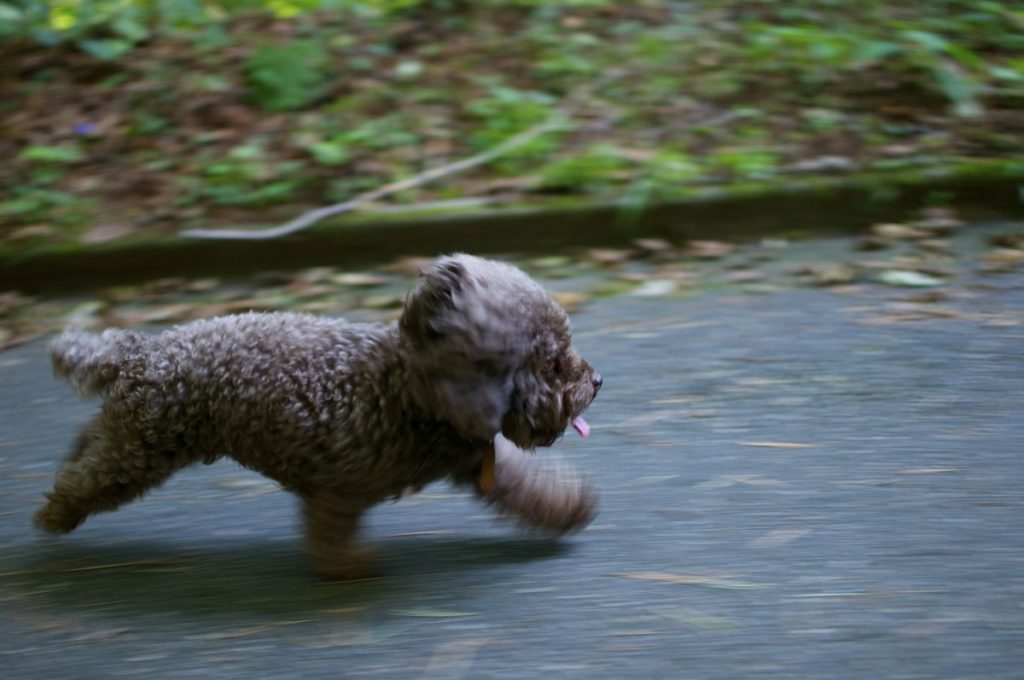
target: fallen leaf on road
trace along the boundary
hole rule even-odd
[[[821,286],[834,286],[848,284],[856,280],[858,276],[857,270],[849,265],[837,263],[818,263],[799,267],[794,271],[795,275],[811,283]]]
[[[404,303],[404,298],[395,295],[382,294],[364,297],[359,306],[364,309],[373,309],[377,310],[388,309],[396,309],[401,308]]]
[[[622,264],[631,258],[633,251],[622,249],[591,249],[587,251],[587,256],[592,260],[602,265],[611,266]]]
[[[886,239],[921,239],[933,236],[930,231],[902,224],[890,223],[872,225],[871,230],[874,235]]]
[[[653,613],[684,625],[698,632],[707,633],[718,633],[736,630],[737,626],[729,619],[691,608],[675,607],[656,607],[648,610]]]
[[[231,639],[243,638],[261,634],[277,630],[284,627],[298,625],[311,622],[314,619],[299,619],[301,620],[284,621],[242,628],[200,636],[200,639],[208,640]]]
[[[417,276],[423,271],[429,267],[433,262],[433,258],[412,256],[400,258],[388,265],[381,268],[384,271],[396,272],[407,275]]]
[[[620,426],[633,427],[643,427],[659,421],[671,419],[675,419],[678,412],[674,411],[660,410],[646,413],[631,417],[619,423]]]
[[[984,273],[1005,273],[1010,271],[1019,266],[1024,265],[1024,250],[1011,249],[1007,248],[996,248],[982,255],[983,269]]]
[[[962,227],[965,223],[956,214],[953,208],[942,206],[935,206],[924,209],[922,218],[914,222],[915,226],[937,233],[948,233],[958,228]]]
[[[530,261],[531,266],[543,269],[554,269],[571,266],[575,263],[570,257],[559,255],[550,255],[536,258]]]
[[[585,293],[573,291],[564,291],[551,294],[553,299],[569,312],[575,311],[590,300],[590,296]]]
[[[451,610],[419,609],[408,609],[406,610],[393,610],[391,613],[398,616],[421,618],[452,618],[478,616],[476,612],[455,611]]]
[[[870,325],[884,325],[905,322],[916,322],[934,319],[967,319],[972,318],[972,314],[942,306],[920,305],[903,305],[893,307],[892,311],[882,313],[858,321],[859,324]]]
[[[371,274],[356,272],[349,272],[336,275],[330,278],[331,282],[340,285],[358,287],[369,287],[382,285],[390,282],[387,277]]]
[[[81,235],[80,242],[87,245],[94,245],[104,243],[121,238],[133,233],[134,229],[130,225],[113,223],[115,224],[103,224],[88,230]]]
[[[740,269],[729,272],[724,276],[725,280],[731,283],[748,283],[757,282],[765,280],[766,275],[759,271],[751,269]]]
[[[761,475],[727,475],[722,478],[750,486],[774,486],[783,485],[784,482]]]
[[[876,276],[876,280],[880,283],[887,285],[898,287],[932,287],[941,286],[945,284],[943,280],[933,276],[919,272],[903,270],[887,270],[881,272]]]
[[[250,488],[263,486],[267,485],[267,481],[256,478],[234,478],[230,479],[223,479],[214,481],[215,485],[224,488],[234,489],[239,488]]]
[[[657,484],[666,481],[678,478],[680,475],[672,474],[667,475],[649,475],[638,477],[630,482],[629,486],[635,487],[638,486],[645,486]]]
[[[897,471],[897,474],[912,475],[932,474],[954,472],[958,472],[960,468],[910,468]]]
[[[78,572],[139,567],[166,566],[178,566],[184,563],[183,559],[168,558],[166,559],[157,559],[130,561],[100,564],[77,567],[72,567],[60,569],[61,572]]]
[[[918,241],[916,245],[920,248],[934,254],[949,256],[953,255],[953,246],[950,240],[931,238]]]
[[[780,547],[811,533],[812,529],[806,528],[800,528],[798,529],[777,529],[770,531],[763,535],[748,542],[747,547],[761,549]]]
[[[646,254],[663,254],[673,249],[673,245],[667,240],[655,238],[638,238],[632,242],[642,251]]]
[[[795,449],[813,448],[818,445],[813,444],[777,441],[739,441],[738,444],[746,446],[757,447]]]
[[[654,572],[615,572],[612,576],[636,580],[653,581],[681,585],[691,585],[721,589],[747,589],[766,588],[768,585],[734,580],[727,576],[708,576]]]
[[[698,489],[710,489],[727,488],[738,483],[736,480],[723,477],[719,477],[709,480],[704,481],[693,485],[693,488]]]
[[[946,302],[950,300],[950,295],[944,291],[934,290],[929,290],[909,295],[899,299],[903,302],[915,304],[936,304],[942,302]]]
[[[668,295],[676,291],[677,287],[676,282],[668,279],[654,279],[646,281],[641,285],[632,291],[632,295],[644,297],[655,297]]]
[[[17,291],[7,291],[0,293],[0,316],[6,316],[24,308],[28,306],[33,300]]]
[[[890,240],[874,235],[870,235],[862,238],[856,245],[857,249],[863,251],[874,251],[883,250],[890,247],[892,245]]]
[[[719,259],[728,256],[736,250],[736,244],[721,241],[705,240],[696,240],[688,243],[684,253],[686,256],[700,259]]]

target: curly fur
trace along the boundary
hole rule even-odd
[[[522,451],[552,444],[593,400],[602,379],[571,347],[568,316],[537,283],[513,266],[464,254],[436,259],[409,296],[397,325],[360,324],[299,314],[246,314],[193,322],[156,335],[110,329],[98,335],[71,328],[54,341],[51,350],[54,370],[82,394],[102,395],[101,410],[83,429],[35,520],[43,529],[60,534],[75,529],[91,514],[114,509],[157,486],[182,467],[227,456],[271,478],[302,498],[309,553],[317,571],[334,578],[356,578],[372,571],[372,557],[354,541],[362,512],[384,500],[444,478],[475,488],[479,497],[532,526],[561,533],[582,529],[595,515],[595,494],[568,468],[544,468]],[[479,483],[484,456],[493,445],[496,463],[493,486]]]

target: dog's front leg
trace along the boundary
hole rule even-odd
[[[485,500],[496,505],[504,513],[513,515],[529,526],[561,534],[579,531],[588,525],[597,514],[597,496],[593,488],[574,470],[566,464],[546,464],[534,456],[526,453],[499,434],[494,441],[493,452],[487,451],[476,485],[477,494]]]
[[[307,549],[315,572],[331,580],[352,580],[376,576],[375,560],[372,551],[358,543],[357,538],[361,516],[371,503],[362,503],[359,499],[330,491],[317,491],[302,496]]]

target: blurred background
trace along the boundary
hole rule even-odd
[[[404,219],[532,206],[570,210],[599,203],[616,209],[596,222],[636,227],[652,206],[697,197],[779,192],[829,178],[881,176],[869,189],[878,196],[933,173],[994,179],[1020,175],[1024,141],[1024,11],[1014,2],[933,0],[850,3],[827,0],[614,3],[601,1],[485,0],[280,0],[229,2],[194,0],[2,0],[0,9],[0,250],[7,289],[61,287],[60,269],[73,286],[72,269],[86,266],[71,256],[168,243],[183,231],[278,226],[313,208],[361,199],[341,211]],[[203,251],[180,247],[95,262],[93,285],[131,270],[132,279],[183,273],[206,257],[205,275],[225,268],[268,269],[290,250],[277,251],[247,265],[243,246]],[[372,235],[346,250],[426,251],[472,247],[464,232],[415,248],[414,239]],[[702,232],[703,237],[731,236],[764,212],[753,208]],[[607,229],[592,222],[567,240],[578,246]],[[826,228],[844,212],[831,210],[808,226]],[[517,249],[513,228],[490,249]],[[311,258],[308,246],[296,262],[331,265],[330,257]],[[17,303],[9,294],[0,312],[7,318]],[[24,337],[7,319],[5,335]]]
[[[338,211],[405,220],[508,208],[575,209],[601,203],[616,208],[566,237],[574,246],[607,239],[607,223],[615,222],[621,242],[654,206],[710,195],[721,200],[852,176],[877,197],[935,174],[993,180],[1020,174],[1024,142],[1024,12],[1015,2],[904,0],[852,4],[830,0],[614,3],[595,0],[548,2],[541,0],[280,0],[229,2],[194,0],[2,0],[0,12],[0,256],[8,269],[3,288],[63,288],[80,283],[71,273],[92,267],[92,284],[152,275],[219,274],[231,263],[244,272],[280,264],[335,264],[324,247],[306,247],[290,263],[287,245],[247,264],[245,248],[183,247],[178,234],[195,230],[273,227],[315,208],[358,200]],[[383,257],[403,252],[473,248],[465,229],[438,243],[371,233],[358,244],[333,249]],[[764,215],[755,207],[700,232],[704,238],[730,237]],[[808,224],[785,224],[781,213],[772,228],[827,228],[845,212],[831,209]],[[515,250],[517,228],[504,230],[490,249]],[[84,265],[82,256],[119,249],[129,254]],[[0,313],[9,318],[18,302],[8,294]],[[7,320],[5,336],[26,337]],[[921,202],[943,203],[940,190]],[[559,229],[560,216],[538,219]],[[179,243],[155,253],[148,245]]]

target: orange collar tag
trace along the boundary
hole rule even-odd
[[[495,486],[495,448],[492,443],[484,451],[481,469],[478,484],[481,492],[488,493],[494,490]]]

